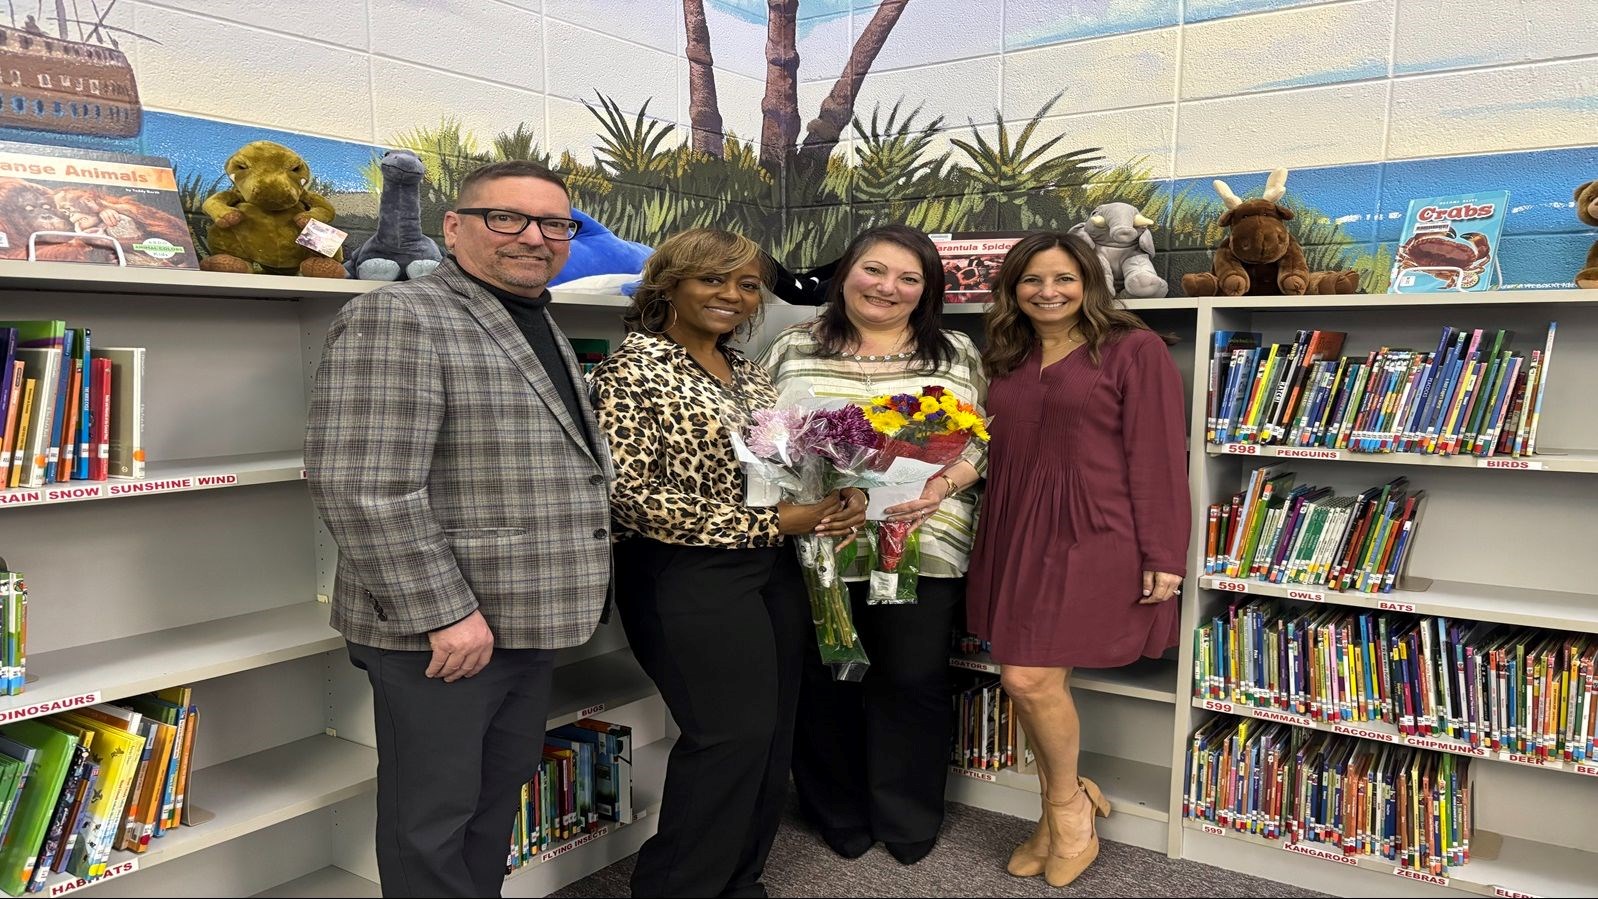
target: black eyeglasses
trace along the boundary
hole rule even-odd
[[[564,241],[573,239],[580,229],[580,222],[569,218],[531,216],[514,211],[488,208],[462,208],[455,210],[458,214],[480,216],[488,229],[496,233],[510,235],[520,234],[531,224],[536,222],[542,235],[548,239]]]

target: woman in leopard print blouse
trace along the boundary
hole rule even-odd
[[[624,320],[632,333],[592,374],[596,415],[610,443],[618,474],[611,501],[616,533],[617,606],[633,652],[658,689],[682,732],[669,757],[658,833],[642,846],[631,882],[634,896],[764,896],[759,879],[785,805],[802,650],[811,624],[803,583],[791,550],[780,547],[785,534],[847,535],[864,522],[865,497],[852,489],[813,505],[745,506],[742,473],[727,435],[749,423],[751,410],[774,405],[778,395],[764,370],[725,344],[757,311],[770,276],[754,243],[726,231],[696,229],[667,239],[645,265],[643,281]]]

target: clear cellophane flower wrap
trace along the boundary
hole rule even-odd
[[[887,470],[898,468],[919,473],[919,481],[905,482],[906,491],[873,499],[873,511],[918,498],[927,479],[959,460],[973,444],[987,442],[986,420],[980,408],[940,386],[927,386],[920,393],[878,396],[863,410],[882,440],[873,457],[874,466]],[[902,604],[916,602],[921,562],[919,527],[908,521],[873,518],[869,543],[873,549],[868,602],[872,604]],[[907,462],[923,463],[914,467]]]
[[[753,412],[754,425],[733,445],[752,483],[757,482],[778,489],[785,500],[800,504],[816,503],[835,490],[856,485],[879,440],[860,407],[840,400],[822,400],[809,395],[808,387],[798,386],[787,389],[775,407]],[[806,584],[821,660],[831,668],[835,680],[860,681],[871,664],[853,622],[850,599],[842,573],[855,561],[856,541],[808,534],[793,537]]]

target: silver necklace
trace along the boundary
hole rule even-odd
[[[853,354],[848,357],[854,364],[866,386],[868,394],[875,395],[875,375],[866,369],[865,362],[877,363],[901,361],[911,359],[915,355],[912,351],[870,355]],[[906,343],[906,336],[902,335],[894,345],[894,351]]]
[[[866,363],[880,363],[902,361],[913,358],[914,352],[902,352],[898,353],[879,355],[854,355],[849,357],[854,364],[866,386],[868,393],[875,395],[875,375],[866,369]],[[884,373],[891,375],[899,372]]]

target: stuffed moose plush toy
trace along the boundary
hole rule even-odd
[[[1285,223],[1294,217],[1292,211],[1277,202],[1285,192],[1287,169],[1279,168],[1270,173],[1262,199],[1242,201],[1221,179],[1212,183],[1228,209],[1218,222],[1230,232],[1214,253],[1211,273],[1190,273],[1183,276],[1182,285],[1187,296],[1214,296],[1335,294],[1355,293],[1360,285],[1355,271],[1310,271],[1302,248]]]

